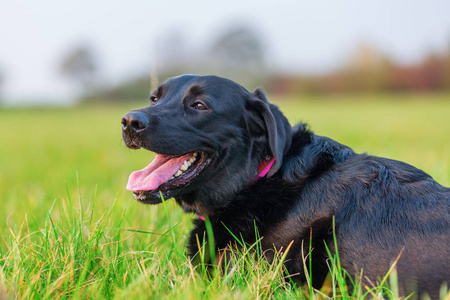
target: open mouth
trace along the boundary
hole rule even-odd
[[[155,204],[162,202],[161,193],[165,199],[175,196],[180,189],[187,186],[194,178],[198,176],[203,169],[208,165],[210,160],[205,152],[197,151],[180,156],[174,156],[158,154],[148,166],[141,170],[131,173],[127,185],[126,189],[133,192],[134,198],[142,203]]]

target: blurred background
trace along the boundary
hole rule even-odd
[[[0,212],[0,298],[72,298],[82,297],[129,298],[134,293],[157,299],[173,296],[174,291],[189,293],[190,289],[178,284],[181,273],[188,282],[191,271],[183,257],[185,241],[194,216],[186,213],[173,201],[168,201],[167,206],[142,206],[125,188],[130,172],[146,167],[154,155],[148,151],[127,149],[121,139],[121,117],[130,110],[149,105],[148,98],[151,90],[168,77],[184,73],[215,74],[235,80],[250,90],[262,87],[272,102],[277,104],[292,124],[305,120],[318,135],[327,136],[356,150],[407,162],[425,171],[443,185],[450,187],[450,0],[348,0],[288,1],[242,0],[210,1],[206,0],[112,1],[0,0]],[[205,297],[228,299],[245,296],[239,290],[230,296],[219,289],[217,297],[201,284],[191,294],[184,294],[180,299]],[[146,267],[157,280],[147,279]],[[258,275],[254,282],[265,285]],[[157,292],[167,295],[151,297]],[[170,231],[174,240],[165,235]],[[55,251],[49,254],[44,249]]]
[[[274,95],[402,92],[437,92],[450,90],[450,2],[446,0],[391,1],[387,0],[363,2],[356,0],[334,1],[239,1],[213,2],[205,0],[181,1],[59,1],[53,0],[31,1],[0,1],[0,102],[3,106],[26,105],[70,105],[82,102],[117,102],[148,98],[149,90],[167,77],[183,73],[214,74],[229,77],[251,89],[261,86],[269,93]]]

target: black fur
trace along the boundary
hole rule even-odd
[[[219,77],[187,75],[169,79],[152,95],[159,100],[155,105],[136,111],[145,114],[148,119],[148,128],[138,132],[124,130],[123,136],[127,145],[134,148],[142,147],[161,154],[180,155],[199,150],[207,152],[211,162],[195,179],[182,188],[167,192],[166,196],[173,197],[188,212],[210,216],[217,250],[224,249],[234,240],[229,230],[250,244],[255,241],[255,223],[262,238],[262,246],[269,260],[274,249],[285,249],[294,240],[286,260],[287,270],[301,281],[305,281],[302,251],[308,253],[309,239],[312,233],[312,264],[313,286],[320,289],[328,271],[326,262],[328,258],[324,243],[334,252],[332,221],[335,216],[337,242],[342,267],[357,277],[363,268],[363,280],[369,285],[383,277],[399,254],[403,251],[397,265],[398,276],[402,294],[412,291],[425,292],[436,299],[442,282],[450,282],[450,189],[440,185],[424,172],[402,162],[353,152],[351,149],[328,138],[315,135],[303,123],[292,128],[277,107],[269,103],[260,89],[250,93],[234,82]],[[206,224],[197,217],[187,245],[191,258],[198,252],[196,237],[203,238]],[[267,176],[256,181],[258,165],[268,157],[273,157],[277,160]],[[192,109],[197,98],[209,108],[205,111]],[[148,192],[145,197],[153,199],[156,193]]]

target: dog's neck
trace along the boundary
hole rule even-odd
[[[275,161],[275,158],[267,157],[269,158],[267,158],[261,162],[257,170],[258,170],[258,174],[254,179],[250,185],[252,185],[254,184],[262,178],[264,178],[268,173],[272,167]],[[201,220],[205,221],[206,217],[202,215],[198,215]],[[208,216],[212,216],[216,213],[213,213]]]

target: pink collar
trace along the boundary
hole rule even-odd
[[[261,162],[258,168],[258,174],[257,176],[250,185],[250,186],[254,184],[262,178],[264,178],[270,170],[273,165],[275,161],[275,158],[273,158],[270,160],[267,159]]]
[[[258,170],[259,173],[255,181],[255,182],[261,178],[265,177],[270,170],[275,161],[275,158],[271,159],[273,160],[268,161],[266,160],[261,162],[259,167]]]
[[[251,184],[252,185],[262,178],[265,177],[270,170],[273,165],[275,161],[275,158],[274,158],[269,161],[270,160],[265,160],[261,162],[258,168],[258,175]],[[201,215],[199,215],[199,218],[204,221],[205,221],[205,217]]]

